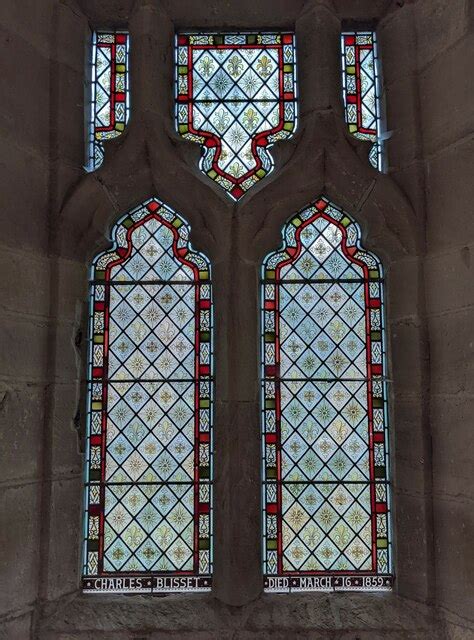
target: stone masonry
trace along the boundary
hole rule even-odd
[[[461,640],[474,638],[474,451],[474,257],[474,0],[1,0],[0,5],[0,162],[2,167],[0,258],[0,638],[7,640],[182,640],[380,640],[423,639]],[[387,273],[396,584],[393,593],[270,595],[261,593],[259,492],[258,277],[261,258],[280,244],[280,229],[289,216],[323,193],[357,219],[363,229],[365,246],[380,255]],[[161,597],[81,595],[79,588],[82,527],[82,454],[85,429],[85,352],[88,265],[96,252],[108,246],[108,230],[117,217],[154,194],[191,223],[193,245],[212,259],[215,290],[216,362],[215,587],[211,595],[185,594]],[[273,148],[276,170],[236,204],[198,171],[199,148],[177,137],[173,122],[173,46],[176,29],[295,29],[299,70],[300,124],[294,139]],[[132,118],[125,134],[107,144],[105,164],[92,175],[83,171],[85,52],[91,28],[128,27],[131,37]],[[367,145],[347,135],[342,114],[339,44],[340,26],[377,28],[384,77],[388,159],[388,173],[379,175],[367,162]]]

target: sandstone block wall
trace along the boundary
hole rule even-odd
[[[0,362],[0,638],[26,640],[199,638],[300,638],[346,640],[422,638],[474,639],[473,467],[474,351],[474,216],[474,3],[470,0],[243,0],[239,2],[167,0],[3,0],[0,5]],[[259,264],[263,255],[278,246],[281,226],[291,213],[323,192],[354,215],[363,227],[366,245],[381,256],[387,268],[391,381],[397,584],[395,595],[307,594],[296,596],[262,596],[259,570],[257,301]],[[216,591],[212,596],[86,598],[79,593],[81,522],[81,491],[87,283],[87,265],[96,251],[107,245],[109,224],[127,209],[154,193],[192,222],[192,243],[212,259],[215,279],[218,377],[216,412],[216,476]],[[298,43],[301,120],[296,138],[275,148],[276,172],[235,206],[197,170],[198,147],[179,140],[173,129],[173,34],[176,28],[296,28]],[[83,175],[84,53],[90,27],[128,26],[132,35],[132,118],[128,133],[107,148],[105,166],[94,175]],[[342,24],[359,20],[377,26],[383,68],[388,138],[388,176],[379,176],[367,166],[364,146],[345,136],[340,102],[338,36]]]

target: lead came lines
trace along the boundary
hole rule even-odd
[[[123,591],[208,590],[211,586],[212,558],[211,538],[212,462],[211,408],[212,396],[212,316],[209,265],[201,255],[191,251],[189,245],[189,229],[175,213],[153,199],[131,212],[117,224],[115,249],[96,258],[92,282],[90,395],[89,471],[86,480],[86,493],[89,505],[86,523],[86,561],[83,586],[85,590],[120,590],[122,584]],[[101,576],[122,575],[123,583],[104,582]],[[163,580],[166,575],[196,576],[173,582]],[[132,583],[125,581],[127,575],[145,576]]]
[[[341,211],[322,199],[295,217],[286,227],[284,250],[268,255],[262,276],[263,306],[263,373],[264,429],[263,436],[265,557],[266,588],[271,590],[338,589],[390,588],[390,575],[370,584],[356,576],[370,573],[389,574],[387,513],[388,505],[384,447],[385,441],[380,305],[382,280],[375,259],[359,250],[357,229]],[[326,581],[302,582],[304,574],[327,574]],[[343,234],[347,243],[345,252],[340,251]],[[293,578],[270,578],[284,574]],[[346,574],[344,580],[335,577]]]

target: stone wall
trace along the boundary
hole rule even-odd
[[[0,360],[0,496],[2,519],[0,538],[0,610],[3,638],[28,638],[38,593],[40,535],[43,524],[40,514],[42,509],[44,457],[46,453],[44,438],[48,381],[49,300],[50,274],[48,255],[49,240],[50,170],[51,140],[50,127],[50,7],[31,1],[21,6],[13,2],[0,3],[0,90],[2,97],[0,108],[1,219],[0,252],[0,298],[1,320]]]
[[[473,76],[467,71],[474,59],[473,3],[468,1],[421,0],[389,13],[381,24],[389,128],[395,127],[388,145],[390,173],[407,194],[423,223],[425,306],[429,362],[429,399],[426,447],[414,452],[412,464],[421,470],[431,458],[429,473],[432,496],[432,596],[447,624],[447,633],[450,638],[474,638],[472,607],[474,556],[470,548],[473,525],[473,496],[472,417],[469,412],[472,401],[473,342],[469,333],[473,325],[472,308],[474,291],[470,258],[474,228],[472,216],[474,147],[474,112],[469,97],[474,95]],[[398,60],[394,53],[398,42],[404,42]],[[415,402],[411,410],[416,412],[419,398]]]
[[[472,2],[457,0],[448,4],[441,2],[421,2],[417,7],[419,86],[424,160],[426,216],[426,301],[430,347],[430,422],[432,442],[434,538],[436,599],[448,621],[448,628],[453,639],[473,637],[474,554],[472,548],[472,534],[474,530],[474,418],[474,341],[472,332],[474,327],[474,220],[473,213],[474,191],[473,171],[474,167],[474,79],[470,70],[474,61],[474,6]]]
[[[332,639],[474,638],[472,566],[472,429],[473,369],[471,253],[474,233],[470,215],[473,156],[473,9],[471,0],[267,0],[238,2],[167,0],[4,0],[0,7],[2,104],[3,230],[0,240],[2,330],[0,392],[2,525],[0,639],[140,638],[328,638]],[[84,357],[87,266],[96,251],[107,246],[108,230],[116,217],[155,193],[191,222],[193,245],[212,259],[215,284],[217,388],[216,417],[216,568],[214,596],[183,595],[160,598],[82,596],[79,591],[81,527],[81,445],[84,434]],[[310,594],[286,596],[262,596],[259,553],[259,424],[257,295],[261,257],[279,245],[281,225],[289,216],[323,192],[360,221],[367,246],[382,256],[387,272],[391,375],[396,592],[392,594]],[[295,28],[298,45],[301,120],[296,138],[273,149],[276,171],[235,205],[197,170],[198,147],[179,139],[173,129],[173,34],[176,28]],[[130,27],[132,42],[132,118],[126,134],[107,146],[105,166],[93,174],[83,174],[83,110],[85,49],[90,26]],[[393,134],[388,142],[388,175],[378,174],[367,165],[367,147],[345,134],[340,97],[339,35],[342,20],[377,21],[384,76],[387,123]]]

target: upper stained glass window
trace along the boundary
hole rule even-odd
[[[224,189],[236,201],[273,169],[273,161],[268,151],[272,143],[292,137],[297,121],[295,45],[293,33],[196,33],[177,35],[176,56],[176,126],[180,135],[202,145],[201,170]]]
[[[386,364],[384,343],[382,267],[377,258],[360,247],[360,228],[345,212],[322,198],[291,219],[285,227],[283,248],[265,258],[262,275],[263,511],[265,588],[270,591],[339,590],[366,590],[389,589],[392,581],[389,512]]]
[[[90,112],[88,124],[87,157],[86,169],[90,171],[97,169],[103,162],[104,156],[103,141],[119,136],[124,130],[129,120],[130,108],[129,75],[129,35],[125,32],[93,32],[92,37],[91,83],[90,90]]]
[[[377,45],[375,32],[352,31],[354,32],[343,32],[341,36],[343,91],[343,97],[345,109],[345,117],[349,132],[357,138],[373,142],[369,155],[369,160],[373,167],[381,171],[383,167],[383,147],[380,132],[380,80],[378,70]]]
[[[189,246],[189,227],[180,216],[154,198],[124,215],[114,228],[114,248],[97,256],[92,267],[90,287],[90,326],[88,392],[88,428],[86,466],[85,526],[83,591],[138,592],[210,590],[212,567],[212,404],[213,400],[212,311],[210,268],[207,259]]]

